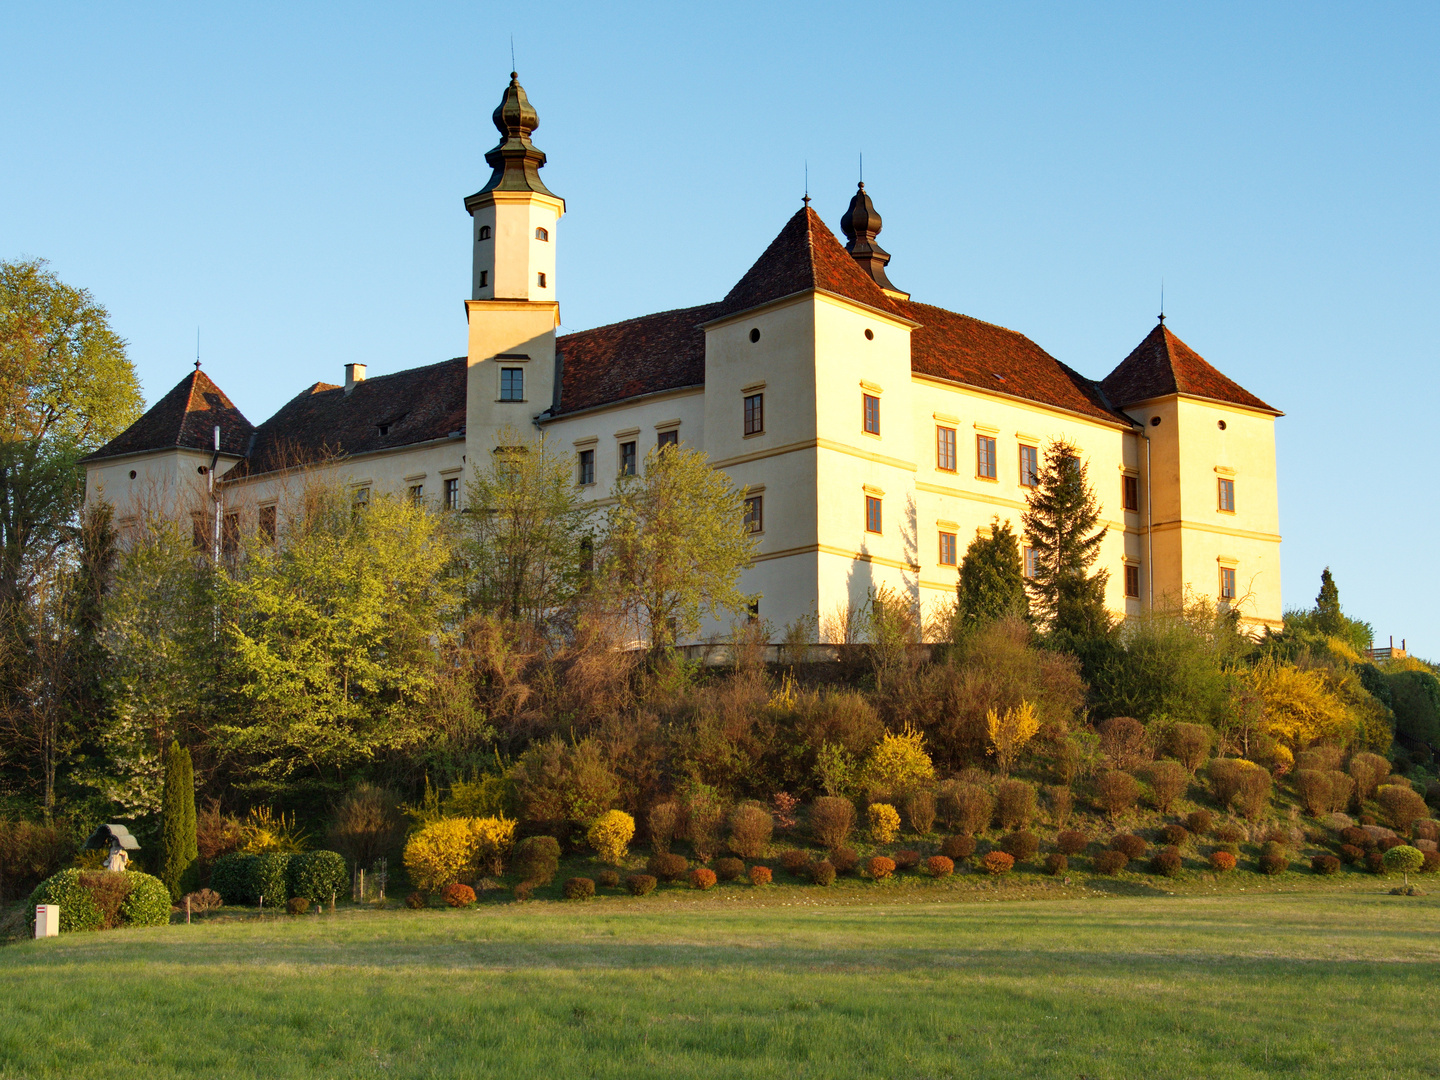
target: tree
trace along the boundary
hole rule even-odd
[[[470,596],[480,611],[541,626],[566,610],[590,571],[584,564],[585,549],[592,544],[589,507],[581,500],[569,456],[552,451],[546,439],[527,443],[515,429],[505,428],[498,433],[498,447],[484,466],[477,462],[469,488],[469,512],[466,516],[464,555],[471,573]]]
[[[989,536],[978,536],[970,542],[960,567],[957,588],[958,621],[962,629],[984,622],[1009,617],[1028,618],[1029,608],[1018,541],[1008,520],[1002,522],[996,515]]]
[[[647,453],[642,474],[621,476],[615,484],[604,540],[606,581],[619,608],[636,622],[639,636],[650,644],[652,653],[699,630],[702,614],[744,613],[755,599],[739,592],[740,572],[752,562],[758,543],[743,521],[743,491],[733,486],[724,473],[712,469],[704,453],[682,446],[672,446]]]
[[[1342,615],[1338,590],[1328,565],[1321,573],[1321,588],[1316,600],[1316,628],[1323,634],[1329,636],[1338,636],[1343,632]]]
[[[162,804],[161,838],[162,842],[160,878],[169,890],[173,900],[178,900],[183,892],[181,882],[186,870],[198,856],[194,775],[190,752],[173,741],[167,753]]]
[[[1099,519],[1099,504],[1087,481],[1087,467],[1075,446],[1062,438],[1050,441],[1022,518],[1025,534],[1034,552],[1034,574],[1026,583],[1033,607],[1043,624],[1052,632],[1068,633],[1080,637],[1095,636],[1108,632],[1112,624],[1104,602],[1108,570],[1090,573],[1108,529],[1094,530]]]

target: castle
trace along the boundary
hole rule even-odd
[[[493,117],[501,142],[486,155],[491,179],[467,200],[473,255],[466,356],[367,380],[364,365],[346,364],[343,385],[316,381],[256,427],[198,366],[131,427],[85,460],[87,498],[112,501],[122,527],[148,506],[193,515],[196,546],[226,543],[248,530],[275,540],[292,465],[325,455],[359,503],[386,492],[463,510],[467,470],[487,460],[503,427],[533,433],[573,456],[576,482],[587,499],[603,501],[616,474],[641,468],[650,447],[676,442],[696,447],[746,491],[746,521],[760,551],[741,588],[760,595],[759,616],[775,626],[861,604],[879,586],[912,597],[923,611],[952,600],[966,545],[998,515],[1016,527],[1047,440],[1065,437],[1083,454],[1109,530],[1097,565],[1110,570],[1107,604],[1115,614],[1133,614],[1189,591],[1237,608],[1251,629],[1281,625],[1281,595],[1274,420],[1282,414],[1222,374],[1159,322],[1105,379],[1088,380],[1017,332],[914,300],[888,278],[889,255],[877,243],[882,221],[862,183],[840,221],[843,247],[806,200],[749,270],[721,300],[560,336],[556,247],[565,204],[539,178],[546,156],[530,141],[538,116],[514,74]]]

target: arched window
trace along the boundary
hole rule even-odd
[[[548,242],[549,239],[548,232],[544,227],[538,227],[535,231],[535,240],[544,241]]]
[[[481,226],[476,240],[488,240],[491,236],[491,230],[489,226]]]

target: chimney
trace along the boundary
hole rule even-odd
[[[365,380],[366,376],[366,364],[350,363],[345,365],[345,392],[350,392],[356,384]]]

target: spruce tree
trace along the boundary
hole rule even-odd
[[[1076,447],[1063,438],[1050,441],[1022,518],[1025,534],[1034,552],[1034,574],[1026,583],[1034,612],[1049,631],[1083,637],[1099,636],[1111,630],[1111,618],[1105,606],[1105,588],[1109,577],[1107,569],[1090,573],[1108,529],[1104,527],[1094,531],[1099,520],[1099,503],[1087,480],[1087,468]]]
[[[1345,627],[1339,599],[1338,590],[1328,565],[1322,572],[1320,591],[1316,599],[1316,628],[1323,634],[1330,636],[1341,635]]]
[[[196,834],[196,815],[192,761],[188,751],[173,741],[167,753],[162,802],[162,863],[160,876],[175,901],[181,897],[181,881],[186,869],[198,854]]]
[[[1018,540],[1008,520],[1001,522],[997,515],[992,524],[989,536],[978,535],[971,542],[961,563],[957,585],[957,603],[959,622],[961,630],[1008,616],[1028,618],[1029,607]]]

